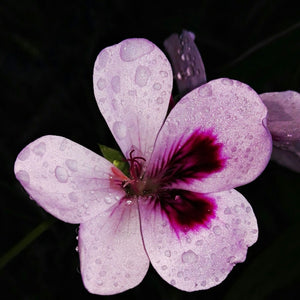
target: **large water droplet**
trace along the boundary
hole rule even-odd
[[[206,84],[204,85],[203,85],[198,88],[198,92],[200,96],[204,97],[208,97],[212,95],[212,89],[210,85]]]
[[[161,88],[161,84],[157,82],[157,83],[154,84],[153,87],[155,90],[160,90]]]
[[[137,67],[135,75],[135,82],[138,86],[142,87],[146,86],[149,78],[151,74],[151,72],[149,68],[144,66],[141,66],[141,65]]]
[[[32,151],[33,151],[33,153],[41,157],[45,154],[46,150],[46,144],[43,142],[40,143],[34,147]]]
[[[106,86],[106,82],[105,79],[101,78],[99,78],[97,82],[97,86],[99,90],[103,90]]]
[[[122,60],[128,62],[133,61],[153,51],[154,47],[154,45],[150,42],[143,39],[130,39],[123,41],[121,44],[120,52],[120,56]]]
[[[21,170],[16,173],[16,177],[20,182],[23,186],[28,186],[30,182],[30,177],[28,173],[24,170]]]
[[[66,183],[68,179],[68,174],[65,168],[61,167],[62,166],[57,166],[55,170],[55,175],[58,181],[62,183]]]
[[[76,160],[70,159],[68,159],[65,161],[66,165],[70,171],[75,172],[78,170],[78,165]]]
[[[224,78],[221,80],[222,84],[231,86],[232,84],[233,86],[233,80],[232,80],[228,78]]]
[[[198,255],[193,252],[192,250],[188,250],[188,251],[183,253],[181,257],[182,258],[182,262],[185,263],[191,263],[189,264],[195,263],[198,259]]]
[[[118,76],[114,76],[111,80],[111,84],[112,88],[115,93],[119,93],[120,91],[120,77],[117,75]]]
[[[118,139],[122,139],[126,137],[127,133],[127,128],[122,122],[118,121],[113,124],[113,132],[116,136]]]
[[[30,155],[30,149],[27,147],[25,148],[19,153],[18,158],[19,159],[22,161],[24,161],[28,159]]]
[[[106,65],[108,61],[109,57],[109,52],[108,54],[107,50],[102,50],[99,54],[96,61],[95,67],[97,71],[98,71],[104,68]]]

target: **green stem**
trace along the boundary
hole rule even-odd
[[[40,224],[30,232],[7,252],[1,257],[0,258],[0,270],[4,268],[6,265],[8,263],[16,256],[35,240],[44,232],[50,228],[51,226],[55,221],[55,219],[51,219],[45,221]]]

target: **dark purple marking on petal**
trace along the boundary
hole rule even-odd
[[[151,177],[160,177],[160,186],[165,187],[180,182],[191,183],[194,179],[201,180],[212,174],[220,171],[225,167],[226,159],[222,154],[223,144],[217,142],[217,137],[213,134],[211,130],[203,132],[197,128],[182,144],[183,136],[178,142],[173,144],[164,154],[159,164],[155,165],[152,170]]]
[[[179,233],[182,232],[185,234],[191,230],[196,232],[202,228],[208,228],[210,223],[211,219],[215,218],[217,206],[214,199],[204,194],[189,191],[174,189],[170,190],[160,191],[157,196],[155,200],[155,207],[160,206],[162,213],[166,215],[173,229],[179,238]]]

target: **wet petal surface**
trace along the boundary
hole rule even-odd
[[[140,208],[142,227],[142,232],[146,250],[152,264],[159,274],[169,283],[180,289],[187,291],[191,291],[207,289],[218,284],[223,281],[236,263],[244,261],[247,253],[247,248],[253,244],[257,239],[258,232],[256,219],[251,207],[247,201],[241,194],[234,190],[224,192],[209,194],[204,196],[214,199],[216,206],[215,213],[215,217],[210,219],[210,222],[196,230],[190,230],[186,232],[176,233],[170,223],[167,215],[158,208],[160,207],[155,208],[153,202],[147,201],[140,202]]]
[[[105,295],[109,295],[119,293],[134,287],[140,283],[148,270],[149,260],[144,249],[141,235],[138,210],[136,202],[122,201],[114,206],[110,211],[105,214],[101,214],[89,221],[80,225],[79,236],[79,250],[82,276],[85,286],[91,293]]]
[[[128,158],[130,150],[135,149],[136,155],[140,155],[147,159],[152,152],[155,139],[166,115],[171,94],[173,78],[170,65],[162,51],[149,41],[144,39],[127,39],[116,45],[107,48],[101,51],[96,61],[94,69],[94,91],[98,106],[116,140],[125,156]]]
[[[150,163],[150,168],[161,163],[173,150],[175,146],[180,148],[190,136],[197,132],[203,135],[210,134],[213,138],[215,144],[219,144],[222,150],[220,156],[226,160],[223,170],[212,172],[209,176],[193,179],[193,185],[194,191],[211,192],[226,190],[252,181],[262,172],[269,160],[272,146],[272,140],[269,132],[263,124],[267,111],[260,98],[249,86],[234,80],[224,78],[211,81],[192,91],[180,100],[168,116],[164,125],[158,136]],[[183,181],[174,185],[180,188],[191,190],[190,184]],[[198,172],[203,171],[199,168]]]
[[[30,196],[34,200],[47,211],[56,217],[66,222],[75,223],[79,223],[90,219],[101,212],[107,209],[119,200],[124,195],[124,191],[118,186],[112,185],[111,177],[115,176],[112,172],[113,165],[102,157],[78,144],[60,136],[45,136],[36,140],[23,149],[20,153],[15,163],[15,173],[17,178],[23,186]]]

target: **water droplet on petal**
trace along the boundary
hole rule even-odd
[[[41,157],[45,154],[46,150],[46,144],[43,142],[40,143],[34,147],[32,151],[33,151],[33,153]]]
[[[154,89],[156,90],[160,90],[161,88],[161,84],[159,83],[155,83],[153,86]]]
[[[232,213],[230,208],[228,207],[226,207],[224,211],[224,215],[225,213],[227,215]]]
[[[28,159],[30,155],[30,149],[27,147],[25,148],[19,153],[18,158],[19,159],[22,161],[24,161]]]
[[[122,60],[128,62],[133,61],[147,54],[148,54],[154,50],[154,45],[150,42],[146,42],[145,40],[141,39],[130,39],[126,40],[121,43],[120,52],[120,56]]]
[[[109,196],[105,196],[104,198],[104,202],[107,204],[111,204],[112,202],[112,198]]]
[[[175,280],[171,280],[170,284],[173,285],[177,284],[176,283],[176,281]]]
[[[163,102],[163,98],[159,97],[156,99],[156,103],[158,104],[162,104]]]
[[[208,97],[212,95],[212,89],[210,85],[209,84],[205,84],[203,85],[198,88],[198,92],[200,96],[204,97]]]
[[[252,211],[251,207],[247,207],[246,210],[247,213],[250,213]]]
[[[188,250],[188,251],[183,253],[181,257],[182,258],[182,262],[185,263],[191,263],[189,264],[195,263],[198,259],[198,255],[195,254],[192,250]]]
[[[95,261],[96,264],[101,264],[101,259],[99,258],[98,257]]]
[[[68,159],[65,161],[66,165],[70,171],[75,172],[78,170],[77,161],[72,159]]]
[[[213,229],[213,233],[214,231],[215,235],[220,235],[221,233],[221,228],[218,226],[214,226]]]
[[[62,183],[66,183],[68,180],[68,174],[65,168],[61,167],[62,166],[57,166],[55,170],[55,175],[58,181]]]
[[[60,151],[64,151],[66,149],[68,142],[68,140],[67,139],[63,139],[60,145],[59,149]]]
[[[161,270],[166,270],[168,267],[165,265],[164,264],[161,268],[163,269]]]
[[[224,78],[221,80],[222,84],[226,85],[230,85],[228,86],[233,85],[233,80],[226,78]]]
[[[138,86],[142,87],[146,86],[149,78],[151,74],[151,72],[149,68],[144,66],[138,66],[136,70],[135,77],[135,82]]]
[[[120,91],[120,77],[118,76],[114,76],[111,80],[111,84],[112,88],[115,93],[119,93]]]
[[[171,251],[170,250],[166,250],[165,252],[165,256],[170,257],[171,257]]]
[[[97,86],[99,90],[103,90],[106,86],[106,82],[105,79],[101,78],[99,78],[97,82]]]
[[[95,66],[96,70],[98,71],[104,68],[106,65],[109,58],[109,52],[108,54],[107,50],[102,50],[99,54],[96,61]]]
[[[178,75],[176,75],[178,80],[182,80],[182,75],[179,71],[177,74]]]
[[[127,128],[122,122],[118,121],[113,124],[113,132],[116,136],[118,139],[122,139],[126,137],[127,133]]]
[[[199,246],[203,245],[203,240],[197,240],[196,243],[197,246]]]
[[[24,170],[21,170],[16,173],[16,177],[20,182],[22,185],[27,186],[29,185],[30,181],[30,177],[28,173]]]
[[[166,78],[168,75],[168,73],[164,71],[160,71],[159,73],[162,77]]]
[[[206,281],[205,280],[201,282],[201,286],[205,287],[206,285]]]

